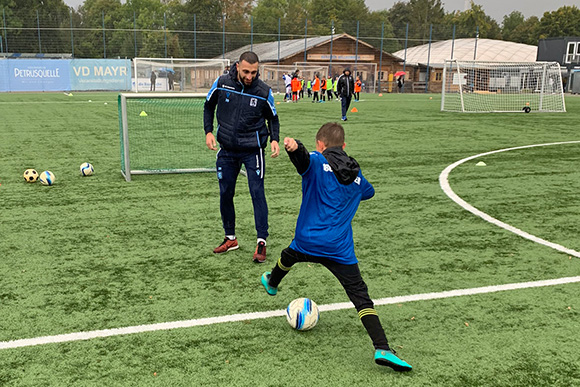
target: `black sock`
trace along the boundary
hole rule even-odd
[[[289,271],[291,268],[292,264],[288,262],[281,262],[286,260],[281,257],[276,264],[272,270],[269,281],[269,285],[273,287],[277,287],[284,277]]]
[[[390,348],[388,344],[388,341],[377,314],[374,308],[363,308],[358,313],[360,318],[363,325],[367,331],[374,345],[375,349],[382,349],[389,350]]]

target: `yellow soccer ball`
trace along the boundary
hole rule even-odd
[[[23,172],[23,177],[25,181],[31,183],[36,182],[39,176],[38,172],[34,169],[26,169],[24,173]]]
[[[45,171],[41,173],[39,179],[42,185],[52,186],[54,184],[55,178],[54,174],[52,172],[48,171]]]

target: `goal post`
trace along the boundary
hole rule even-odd
[[[441,106],[441,111],[457,112],[566,112],[560,64],[556,62],[506,62],[446,60],[444,64]]]
[[[181,173],[198,172],[215,172],[215,152],[208,150],[205,144],[205,134],[203,126],[203,106],[205,102],[206,93],[121,93],[118,98],[120,131],[121,171],[127,182],[131,180],[131,175],[144,174]]]
[[[216,78],[223,74],[230,65],[229,59],[199,59],[177,58],[134,58],[133,63],[133,83],[132,90],[136,92],[208,92]],[[155,73],[154,77],[151,73]]]

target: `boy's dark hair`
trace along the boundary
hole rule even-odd
[[[344,129],[341,124],[331,122],[323,125],[319,130],[316,135],[316,140],[324,143],[327,148],[334,147],[342,147],[345,141],[345,134]]]
[[[249,64],[253,64],[259,62],[259,60],[258,55],[251,51],[246,51],[240,55],[239,62],[245,61],[249,63]]]

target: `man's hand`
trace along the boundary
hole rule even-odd
[[[296,143],[295,139],[288,137],[287,136],[284,140],[284,145],[287,152],[293,152],[297,150],[298,146],[297,141]]]
[[[217,150],[217,146],[215,138],[212,132],[210,132],[206,134],[206,146],[211,150]]]
[[[277,141],[271,141],[271,148],[272,154],[271,156],[272,158],[276,158],[279,154],[280,150],[279,145]]]

